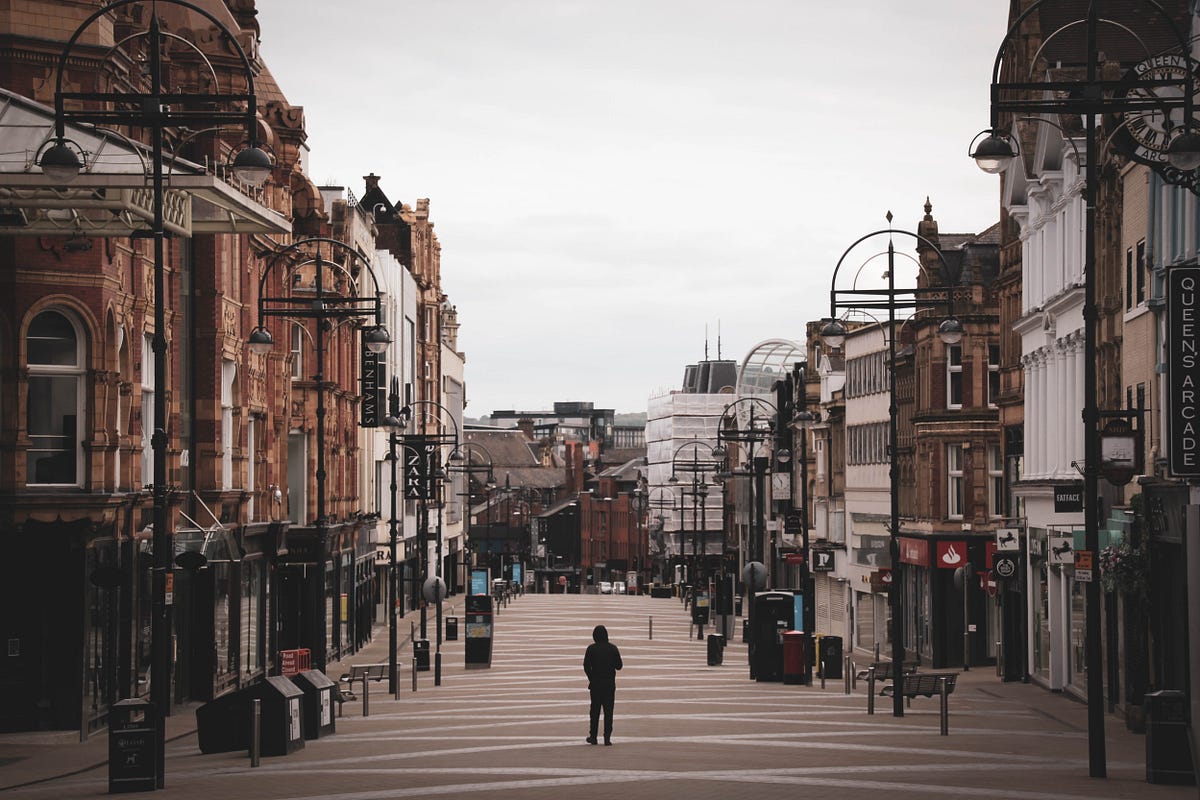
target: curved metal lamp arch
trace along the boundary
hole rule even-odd
[[[178,6],[200,15],[214,25],[240,61],[248,89],[244,94],[227,93],[220,96],[226,100],[247,102],[246,111],[236,115],[230,114],[228,118],[239,117],[245,119],[251,148],[255,147],[257,140],[257,105],[252,64],[235,36],[209,11],[185,0],[155,0],[166,5]],[[144,2],[144,0],[112,0],[83,20],[68,40],[58,58],[55,91],[56,134],[59,139],[65,137],[66,113],[65,104],[67,100],[80,98],[82,93],[63,92],[63,81],[68,61],[80,37],[95,21],[117,9]],[[101,93],[102,98],[128,100],[137,95],[128,93]],[[155,10],[151,15],[151,28],[145,33],[158,32],[158,16]],[[187,121],[185,116],[179,116],[179,122]],[[196,97],[212,97],[197,93]],[[212,117],[211,110],[205,114]]]

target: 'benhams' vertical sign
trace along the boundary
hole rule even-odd
[[[364,340],[361,344],[361,406],[360,427],[379,427],[382,415],[380,411],[386,399],[386,376],[384,372],[387,367],[380,354],[370,352]]]
[[[1168,270],[1167,354],[1168,362],[1168,389],[1167,398],[1169,461],[1170,473],[1180,477],[1200,477],[1200,304],[1200,267],[1173,267]]]

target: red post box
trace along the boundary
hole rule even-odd
[[[805,673],[807,665],[807,660],[805,656],[805,643],[806,635],[803,631],[790,630],[782,633],[783,645],[783,684],[800,684],[805,683]]]

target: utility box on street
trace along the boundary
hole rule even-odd
[[[290,679],[303,693],[302,709],[303,717],[302,732],[306,740],[316,739],[335,732],[335,720],[332,710],[335,683],[320,670],[304,670]]]

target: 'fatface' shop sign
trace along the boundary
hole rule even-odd
[[[1168,360],[1167,413],[1170,473],[1181,477],[1200,477],[1200,306],[1200,267],[1175,267],[1168,270],[1167,348]]]

